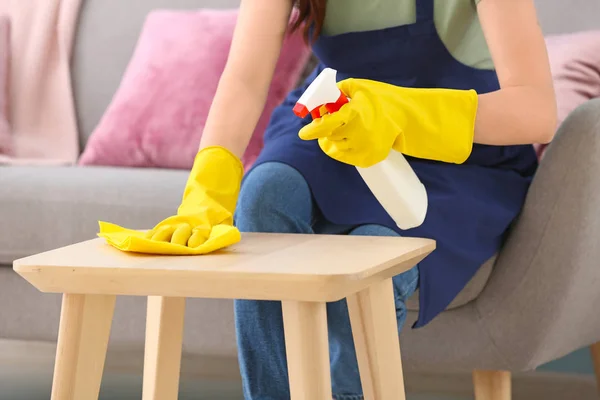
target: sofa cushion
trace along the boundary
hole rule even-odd
[[[571,112],[586,102],[594,98],[600,97],[600,29],[579,32],[547,36],[546,41],[556,96],[558,115],[558,125],[561,125]],[[549,145],[541,144],[536,146],[538,157],[542,157]]]
[[[574,32],[600,28],[600,1],[596,0],[535,0],[538,17],[542,28],[545,34],[556,34]]]
[[[81,148],[85,146],[87,139],[96,126],[115,93],[127,65],[132,55],[144,21],[149,12],[156,9],[195,9],[208,8],[221,9],[239,7],[239,0],[155,0],[133,1],[111,0],[86,0],[82,4],[77,33],[73,51],[72,72],[73,88],[77,111]]]
[[[154,10],[147,18],[131,61],[109,107],[91,136],[79,161],[79,165],[92,165],[191,169],[215,93],[226,64],[239,11],[234,10],[200,10],[188,11]],[[258,156],[263,146],[263,135],[273,111],[295,86],[310,55],[309,46],[304,42],[301,31],[285,37],[264,106],[242,160],[246,168],[250,167]]]
[[[0,264],[10,264],[14,259],[93,238],[98,230],[98,220],[105,220],[136,229],[147,229],[174,212],[179,203],[188,173],[183,171],[97,167],[0,167],[0,219],[4,228],[0,231]]]

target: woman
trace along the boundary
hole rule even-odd
[[[487,259],[499,249],[504,233],[519,212],[538,162],[531,143],[549,143],[555,131],[556,115],[553,89],[544,42],[531,0],[298,0],[299,24],[306,23],[306,34],[321,62],[304,86],[294,91],[274,113],[265,137],[265,147],[240,189],[242,170],[240,160],[260,115],[293,6],[292,0],[243,0],[229,60],[218,89],[179,213],[157,225],[148,235],[155,240],[175,242],[194,247],[202,243],[214,225],[233,223],[232,216],[237,203],[236,225],[241,231],[266,232],[421,236],[438,240],[437,250],[416,267],[394,278],[399,330],[405,322],[405,301],[420,287],[420,312],[415,327],[424,326],[445,308]],[[236,301],[235,308],[240,361],[246,400],[289,399],[280,304],[272,302]],[[401,232],[359,178],[354,165],[367,166],[383,160],[392,149],[403,152],[428,190],[429,214],[421,227]],[[361,388],[345,302],[328,304],[333,389],[336,399],[361,399]],[[295,102],[312,79],[326,66],[337,69],[340,89],[353,99],[338,112],[312,121],[310,117],[299,119],[291,112]]]

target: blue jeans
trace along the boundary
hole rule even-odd
[[[257,166],[245,179],[241,190],[236,213],[236,225],[243,232],[312,233],[343,234],[377,236],[398,236],[394,230],[378,225],[344,226],[331,224],[319,214],[308,185],[300,173],[291,167],[281,163],[270,162]],[[235,305],[235,319],[239,359],[245,400],[283,400],[290,399],[281,306],[280,302],[264,301],[236,300]],[[359,400],[363,397],[348,312],[345,300],[327,304],[333,398],[339,400]],[[419,278],[418,266],[393,278],[397,313],[398,329],[402,329],[406,316],[406,300],[417,290]]]

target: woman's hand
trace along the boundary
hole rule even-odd
[[[99,236],[104,237],[110,245],[122,251],[148,254],[191,255],[206,254],[229,246],[241,240],[240,232],[233,225],[233,215],[237,201],[243,172],[242,163],[234,154],[222,147],[214,146],[204,148],[198,152],[187,182],[181,204],[176,214],[162,221],[146,233],[121,227],[107,222],[100,222]]]
[[[200,150],[197,155],[186,185],[181,205],[179,206],[177,214],[162,221],[146,234],[146,238],[154,241],[170,243],[195,248],[204,244],[211,234],[214,227],[221,225],[233,226],[233,216],[239,192],[243,171],[243,167],[239,159],[227,150],[221,147],[210,147]],[[233,243],[222,243],[223,248]]]
[[[321,149],[331,157],[341,162],[365,168],[384,160],[392,149],[414,157],[434,160],[451,163],[462,163],[469,157],[472,147],[478,100],[477,94],[471,90],[429,89],[404,88],[376,81],[361,79],[348,79],[337,83],[340,90],[352,100],[337,112],[318,118],[299,131],[300,138],[304,140],[318,139]]]
[[[332,114],[325,113],[322,117],[315,120],[300,130],[299,135],[302,140],[318,140],[319,145],[326,154],[338,161],[352,165],[367,168],[385,159],[401,131],[399,127],[399,121],[387,120],[380,111],[382,99],[375,97],[369,87],[380,85],[376,82],[370,81],[359,81],[351,79],[338,83],[340,90],[351,99],[350,103],[345,104],[340,110]]]

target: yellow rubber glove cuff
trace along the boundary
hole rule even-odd
[[[153,254],[189,255],[206,254],[229,246],[238,242],[242,238],[239,230],[233,226],[233,216],[239,192],[243,171],[243,165],[237,157],[223,147],[216,146],[205,148],[198,152],[186,184],[183,197],[177,213],[161,222],[148,232],[137,231],[100,221],[100,231],[98,235],[106,239],[108,244],[122,251]]]
[[[197,155],[185,187],[182,202],[178,209],[178,215],[205,215],[208,222],[212,225],[223,223],[232,224],[244,169],[242,162],[232,153],[224,147],[213,146],[202,149]]]
[[[464,163],[471,154],[473,146],[476,116],[478,107],[478,94],[473,90],[437,89],[424,89],[402,88],[393,86],[392,90],[401,100],[387,111],[404,117],[404,124],[399,127],[401,131],[394,143],[393,149],[409,156],[458,164]]]

